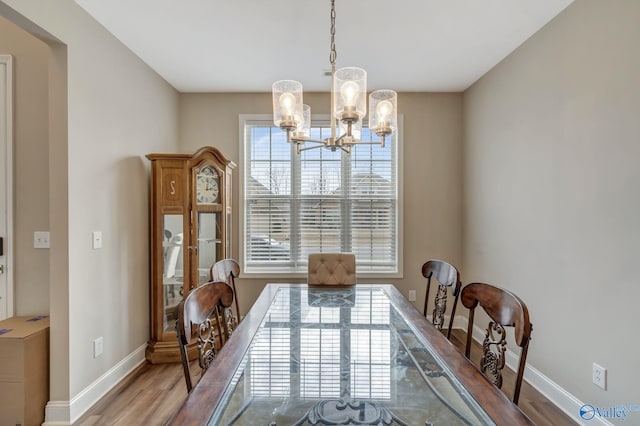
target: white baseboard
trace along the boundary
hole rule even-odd
[[[146,343],[134,351],[80,392],[69,401],[49,401],[46,406],[45,411],[45,421],[42,426],[70,426],[76,421],[90,408],[123,379],[136,368],[145,361],[145,355]]]
[[[580,424],[585,424],[603,426],[614,426],[608,420],[602,417],[595,417],[586,423],[579,415],[580,408],[585,404],[542,373],[527,363],[525,368],[524,379],[533,387],[572,419]],[[506,359],[506,365],[515,372],[519,362],[519,355],[507,348]],[[456,315],[454,321],[453,329],[461,329],[466,332],[468,325],[468,318]],[[484,340],[485,330],[474,324],[473,334],[472,332],[473,339],[480,343]]]

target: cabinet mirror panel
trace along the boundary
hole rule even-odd
[[[177,306],[182,298],[183,292],[184,263],[183,248],[184,244],[183,219],[183,215],[163,215],[163,255],[162,259],[163,265],[163,288],[164,314],[163,327],[165,331],[174,331],[177,317]]]

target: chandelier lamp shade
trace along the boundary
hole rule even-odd
[[[310,138],[311,118],[310,107],[303,103],[303,88],[300,82],[292,80],[280,80],[273,83],[272,90],[274,124],[287,133],[287,141],[296,144],[298,154],[305,150],[324,147],[336,152],[338,148],[349,154],[352,146],[363,144],[379,144],[384,147],[386,137],[392,134],[397,128],[397,93],[392,90],[376,90],[369,95],[369,129],[381,138],[380,141],[368,142],[361,141],[362,123],[367,114],[367,74],[365,70],[357,67],[344,67],[336,70],[335,63],[336,58],[335,39],[335,0],[331,0],[331,50],[330,54],[331,72],[331,136],[321,140]]]

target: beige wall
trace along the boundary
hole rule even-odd
[[[640,85],[637,80],[640,75],[640,3],[636,0],[578,0],[468,90],[464,98],[465,127],[464,204],[465,243],[464,278],[485,281],[511,289],[528,303],[534,328],[529,363],[585,403],[606,406],[631,403],[640,399],[637,383],[640,346],[637,337],[637,302],[640,298],[637,269],[640,252],[640,166]],[[608,391],[604,391],[591,384],[591,368],[594,361],[608,369]]]
[[[0,3],[0,13],[41,35],[47,32],[65,44],[56,44],[49,40],[48,52],[50,111],[49,152],[44,161],[50,164],[48,176],[51,193],[49,223],[52,237],[50,254],[51,288],[51,397],[55,408],[72,418],[78,412],[70,412],[72,401],[104,374],[147,342],[149,335],[149,258],[148,165],[143,156],[150,152],[172,152],[177,150],[178,130],[178,93],[88,15],[72,0],[45,2],[37,0],[8,0]],[[91,250],[91,232],[97,230],[103,231],[103,249]],[[104,340],[104,354],[93,359],[93,340],[101,335]],[[12,11],[18,11],[26,20]]]
[[[633,300],[639,300],[640,286],[635,285],[632,265],[638,254],[640,202],[635,194],[639,185],[640,84],[639,32],[640,4],[635,0],[579,0],[463,94],[400,93],[399,108],[404,117],[402,173],[404,208],[404,278],[378,280],[395,283],[405,295],[409,289],[418,289],[417,306],[421,307],[425,290],[419,267],[428,258],[443,258],[463,267],[463,279],[488,281],[511,289],[528,302],[535,326],[529,362],[584,402],[602,404],[635,403],[635,361],[640,358],[640,346],[633,338]],[[72,1],[8,0],[3,1],[65,44],[47,46],[49,88],[38,88],[49,93],[48,116],[31,100],[26,114],[37,114],[48,123],[48,156],[39,166],[49,172],[49,214],[41,217],[30,199],[16,204],[32,222],[19,232],[22,248],[30,246],[33,227],[48,223],[53,236],[50,255],[52,332],[52,399],[69,403],[99,377],[145,343],[148,337],[148,176],[144,154],[151,152],[192,152],[204,145],[214,145],[239,166],[234,178],[233,257],[238,257],[239,175],[243,172],[239,156],[239,114],[271,114],[270,94],[178,94]],[[245,313],[269,279],[240,279],[240,296]],[[609,390],[604,393],[590,383],[592,361],[609,368]],[[328,95],[310,94],[304,97],[316,114],[327,114]],[[91,231],[102,230],[105,248],[91,251]],[[105,353],[95,360],[92,356],[92,340],[104,337]],[[36,309],[18,294],[20,309]],[[12,29],[0,22],[0,41]],[[39,289],[31,287],[25,294],[29,298]],[[25,77],[17,70],[16,85]],[[22,49],[20,41],[9,48]]]
[[[45,231],[49,229],[49,200],[48,179],[49,175],[48,150],[48,72],[47,61],[48,49],[44,43],[0,16],[0,54],[9,54],[13,56],[14,64],[14,136],[14,261],[15,315],[49,314],[49,250],[33,249],[33,231]]]
[[[416,289],[418,294],[416,306],[423,308],[425,281],[421,274],[421,266],[429,258],[442,258],[459,265],[462,260],[462,236],[460,224],[462,220],[461,198],[462,178],[461,172],[462,144],[462,95],[448,93],[436,94],[414,93],[400,93],[399,98],[399,112],[404,115],[403,156],[400,172],[403,180],[404,214],[402,219],[404,226],[404,275],[402,279],[383,278],[370,281],[394,283],[406,295],[410,289]],[[239,176],[244,172],[239,156],[239,114],[271,114],[271,93],[248,94],[180,94],[180,152],[190,153],[205,145],[216,146],[227,158],[239,164],[233,182],[233,208],[235,213],[233,227],[233,256],[239,258],[238,228],[240,221]],[[242,311],[246,312],[267,282],[285,281],[281,278],[241,279],[238,292]],[[314,114],[328,114],[329,98],[327,94],[305,94],[305,103],[309,103]],[[292,279],[291,282],[301,282],[305,279]]]

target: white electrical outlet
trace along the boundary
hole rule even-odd
[[[593,362],[592,373],[592,380],[595,385],[605,390],[606,390],[606,378],[607,370],[603,367]]]
[[[416,301],[416,290],[409,290],[409,295],[408,297],[409,301]]]
[[[96,358],[100,356],[103,352],[103,337],[100,337],[94,340],[94,358]]]

